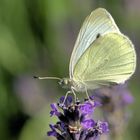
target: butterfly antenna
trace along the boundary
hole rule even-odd
[[[43,77],[33,76],[33,78],[41,80],[49,79],[50,80],[61,80],[61,78],[55,77]]]

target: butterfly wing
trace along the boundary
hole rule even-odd
[[[92,43],[88,48],[82,55],[75,65],[73,75],[74,82],[75,81],[85,85],[84,86],[88,89],[92,89],[100,87],[105,85],[109,85],[115,83],[117,84],[125,82],[130,76],[134,73],[136,65],[136,57],[135,50],[132,43],[131,42],[127,37],[122,34],[114,33],[108,33],[108,34],[101,36]]]
[[[81,56],[90,45],[93,41],[101,35],[107,34],[107,33],[111,32],[115,32],[120,33],[120,32],[112,17],[106,10],[102,8],[97,8],[99,9],[94,10],[85,20],[83,24],[81,29],[80,30],[78,37],[73,50],[70,62],[69,70],[70,76],[71,79],[73,76],[73,72],[75,65]]]

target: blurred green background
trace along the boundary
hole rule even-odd
[[[53,119],[49,117],[49,113],[50,109],[49,104],[56,101],[60,96],[65,95],[65,90],[58,86],[57,81],[39,81],[32,78],[33,75],[46,76],[52,76],[63,77],[68,76],[68,69],[70,56],[77,36],[82,23],[87,15],[96,8],[100,7],[104,7],[111,13],[120,29],[122,32],[130,37],[135,46],[137,54],[137,67],[136,72],[129,82],[129,88],[135,99],[134,103],[129,106],[129,110],[131,118],[124,139],[131,140],[139,140],[140,136],[140,114],[139,110],[140,102],[140,87],[139,83],[140,79],[140,46],[139,48],[140,40],[140,0],[68,0],[0,0],[0,140],[52,140],[45,135],[48,129],[48,124],[54,121]]]

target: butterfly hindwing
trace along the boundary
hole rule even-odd
[[[88,48],[82,55],[75,65],[74,69],[73,76],[74,81],[80,81],[85,84],[85,85],[88,89],[92,89],[98,87],[102,85],[109,85],[112,83],[122,83],[126,80],[134,73],[136,65],[136,57],[135,50],[132,43],[131,42],[127,37],[122,34],[114,33],[108,33],[108,34],[101,36],[93,42],[92,43]]]

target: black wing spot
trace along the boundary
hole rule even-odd
[[[99,32],[96,37],[97,40],[101,35]]]

